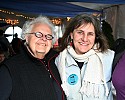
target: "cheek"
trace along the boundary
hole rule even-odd
[[[91,43],[93,43],[94,45],[95,41],[95,37],[94,37],[90,39]]]
[[[48,47],[52,48],[53,46],[52,45],[52,41],[49,41],[48,43]]]
[[[79,35],[75,34],[73,36],[73,40],[76,41],[80,39],[81,37]]]
[[[33,49],[35,48],[35,45],[38,40],[32,37],[29,37],[28,40],[28,44],[32,50]]]
[[[90,47],[93,47],[95,44],[95,38],[92,38],[88,41],[90,41]]]

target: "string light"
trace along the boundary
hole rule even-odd
[[[56,25],[60,25],[62,22],[60,18],[54,18],[50,20],[52,21],[52,23]]]
[[[6,21],[5,19],[6,23],[14,25],[19,23],[19,21],[17,20],[6,19]]]
[[[70,21],[71,18],[69,17],[67,17],[67,21]]]
[[[5,10],[1,10],[0,8],[0,12],[7,14],[12,15],[19,17],[21,17],[27,19],[34,19],[34,17],[30,18],[32,17],[25,16],[21,14],[17,14],[13,12]],[[13,25],[18,24],[19,24],[19,20],[17,19],[12,19],[14,20],[5,18],[0,18],[0,20],[5,21],[5,22]],[[61,25],[62,23],[62,19],[60,18],[52,18],[51,20],[53,24],[57,25]],[[69,17],[67,17],[67,21],[70,21],[71,18]]]
[[[0,12],[7,14],[12,15],[19,17],[22,17],[26,19],[33,19],[33,18],[25,16],[21,14],[16,14],[13,12],[5,10],[1,10],[0,8]],[[1,21],[4,21],[9,24],[16,25],[14,24],[19,24],[19,20],[17,19],[10,19],[4,18],[0,18]]]
[[[28,17],[21,14],[16,14],[13,12],[8,11],[4,10],[1,10],[0,8],[0,12],[5,13],[10,15],[14,15],[20,17],[22,17],[26,19],[33,19],[35,18]]]

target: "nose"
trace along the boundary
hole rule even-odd
[[[46,41],[47,39],[46,40],[46,35],[42,35],[40,39],[43,39],[41,40]]]
[[[84,41],[88,41],[88,36],[85,34],[82,35],[82,40]]]

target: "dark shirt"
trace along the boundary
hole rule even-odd
[[[22,95],[18,94],[20,93],[20,91],[24,91],[24,93],[27,93],[24,89],[24,88],[20,88],[23,87],[22,83],[23,83],[27,83],[23,81],[25,81],[30,82],[29,85],[28,87],[35,89],[35,92],[33,89],[31,92],[35,96],[37,96],[39,92],[43,97],[44,95],[46,96],[41,99],[46,100],[55,100],[55,99],[52,99],[52,97],[48,95],[48,96],[49,99],[44,98],[47,96],[44,92],[46,92],[48,94],[52,91],[52,92],[55,91],[56,95],[57,100],[62,100],[62,95],[64,95],[62,91],[61,92],[61,87],[58,85],[61,83],[61,79],[59,78],[59,74],[56,67],[56,66],[51,65],[53,64],[53,62],[49,65],[50,60],[49,61],[48,57],[50,58],[54,55],[53,54],[52,52],[46,55],[47,60],[45,59],[41,60],[41,62],[40,62],[34,58],[32,58],[32,62],[30,63],[31,58],[28,60],[26,56],[28,54],[24,54],[23,53],[24,57],[23,59],[21,56],[18,56],[22,54],[16,55],[15,55],[16,57],[9,58],[12,60],[8,60],[2,63],[6,65],[4,65],[0,66],[0,100],[6,100],[11,96],[15,98],[17,98],[17,97]],[[42,68],[45,67],[47,68],[45,69],[50,71],[48,71],[50,78],[50,79],[46,77],[49,75],[47,75],[46,71],[42,71],[46,73],[46,76],[43,72],[42,74],[41,71],[42,70],[46,68]],[[32,87],[33,83],[36,83],[37,81],[40,89],[33,88],[36,87],[38,88],[38,86],[34,86]],[[29,98],[28,96],[33,97],[32,100],[34,98],[38,98],[29,95],[23,94],[21,98],[25,98],[23,95],[25,95]],[[37,78],[37,76],[34,76],[36,72],[39,72],[40,75]],[[17,74],[17,75],[24,75],[24,77],[22,76],[21,77],[17,76],[17,80],[15,74],[16,72]],[[35,77],[38,79],[30,79],[27,80],[27,77],[31,77],[35,78]],[[13,68],[17,70],[22,70],[18,73],[19,72],[14,71],[13,73]],[[18,96],[16,96],[14,93],[17,91]],[[47,66],[52,66],[54,67],[52,69],[49,67]],[[49,82],[48,84],[42,83],[43,82]],[[52,95],[53,97],[56,96],[51,94],[55,94],[53,93],[49,94]],[[42,77],[38,82],[38,80],[41,76]],[[18,87],[19,85],[19,89],[22,89],[18,91]],[[30,92],[29,90],[27,87],[25,89],[28,90]],[[53,85],[51,85],[50,81],[51,83],[52,81]],[[28,84],[25,84],[24,86],[26,86],[28,85]],[[9,65],[11,64],[12,64],[10,68]],[[32,75],[29,73],[33,72]],[[31,100],[32,99],[25,99],[27,100]],[[51,89],[49,92],[48,90],[51,88]],[[23,72],[22,68],[23,69],[25,70]],[[25,76],[25,75],[29,75],[30,76]],[[12,62],[16,62],[16,64],[14,63]],[[20,100],[24,100],[22,99],[20,98]],[[9,62],[10,64],[6,63]],[[34,70],[35,68],[36,67],[36,70]],[[36,65],[33,64],[37,63],[36,64]],[[37,64],[39,66],[36,66]],[[29,68],[29,70],[26,69]],[[11,92],[14,91],[16,91],[15,92]],[[37,93],[36,95],[34,94]],[[38,97],[39,98],[42,96]],[[38,100],[40,99],[35,99]],[[14,77],[13,75],[14,73]],[[45,77],[45,81],[44,79]],[[20,84],[19,82],[21,82]],[[21,65],[22,64],[24,65]],[[22,79],[19,79],[20,78]],[[21,74],[20,73],[21,72]]]
[[[85,62],[79,62],[75,60],[79,67],[81,69],[84,63]]]

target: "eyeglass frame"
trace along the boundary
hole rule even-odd
[[[40,38],[44,36],[46,36],[44,37],[48,40],[52,40],[54,37],[50,34],[45,35],[41,32],[34,32],[30,33],[26,33],[29,34],[36,34],[34,35],[38,38]],[[50,36],[52,38],[47,38],[47,36]],[[38,34],[38,33],[42,35],[39,37]]]

